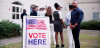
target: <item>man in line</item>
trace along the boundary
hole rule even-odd
[[[72,30],[70,28],[70,24],[71,16],[71,12],[73,9],[73,5],[69,5],[69,11],[66,15],[66,21],[65,19],[67,27],[67,32],[69,44],[69,48],[75,48],[74,43],[72,32]]]
[[[27,15],[26,11],[27,10],[23,9],[23,13],[21,14],[22,24],[22,28],[23,26],[23,18],[26,14]]]
[[[78,8],[78,2],[77,1],[73,1],[73,3],[72,3],[74,8],[73,9],[71,13],[71,16],[70,27],[72,30],[73,37],[75,42],[75,48],[80,48],[79,36],[80,30],[80,24],[84,15],[83,11],[82,10]]]
[[[38,6],[35,6],[32,10],[32,11],[30,15],[33,16],[37,16]]]

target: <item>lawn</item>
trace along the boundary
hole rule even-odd
[[[100,31],[88,31],[90,32],[86,31],[81,31],[80,34],[80,42],[81,48],[100,48]],[[14,43],[7,45],[1,46],[0,48],[21,48],[22,46],[22,42],[17,42],[19,43]],[[65,47],[63,48],[68,48],[68,41],[67,37],[67,33],[64,29],[64,43]],[[55,48],[55,45],[54,45],[52,40],[51,48]],[[60,35],[59,37],[59,45],[61,45],[60,42],[61,44]]]

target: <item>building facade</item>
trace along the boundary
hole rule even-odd
[[[21,24],[21,14],[23,9],[26,9],[28,15],[30,15],[31,10],[32,12],[32,7],[35,6],[35,5],[40,7],[41,9],[41,7],[50,6],[53,8],[53,12],[55,10],[54,5],[54,3],[58,3],[65,9],[62,9],[64,15],[65,15],[66,9],[65,5],[66,7],[67,5],[66,0],[65,1],[59,0],[0,0],[0,21],[4,20],[6,20],[4,19],[9,20],[16,23]]]
[[[100,3],[100,0],[77,0],[78,2],[78,7],[82,9],[84,13],[84,20],[83,21],[98,20],[100,20],[100,5],[99,7]],[[73,0],[69,0],[71,1],[67,1],[68,4],[71,4]]]
[[[32,7],[36,6],[34,5],[39,6],[39,8],[47,6],[51,6],[54,12],[55,8],[54,7],[54,3],[59,3],[61,5],[62,9],[63,10],[61,10],[63,15],[63,19],[65,19],[66,14],[68,11],[68,5],[72,3],[73,0],[0,0],[0,21],[5,20],[9,20],[15,23],[20,24],[21,24],[21,14],[23,11],[23,9],[26,9],[28,16],[30,16],[30,12],[32,11]],[[87,0],[89,1],[85,0],[78,0],[79,4],[79,8],[81,8],[83,10],[84,14],[84,21],[95,20],[99,20],[100,18],[100,8],[99,3],[100,5],[100,0]]]

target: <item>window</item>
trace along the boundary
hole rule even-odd
[[[93,20],[99,20],[100,18],[99,13],[93,13]]]
[[[13,7],[12,12],[15,12],[15,7],[13,5],[12,9]]]
[[[12,5],[12,19],[21,19],[22,9],[22,4],[18,2],[13,2]]]
[[[17,12],[19,12],[19,7],[17,7]]]
[[[16,18],[19,19],[19,14],[16,14]]]
[[[15,19],[15,14],[12,14],[12,19]]]

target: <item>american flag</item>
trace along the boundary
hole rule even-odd
[[[46,30],[47,28],[44,20],[31,19],[27,19],[27,30],[32,29],[37,29],[42,30]]]

